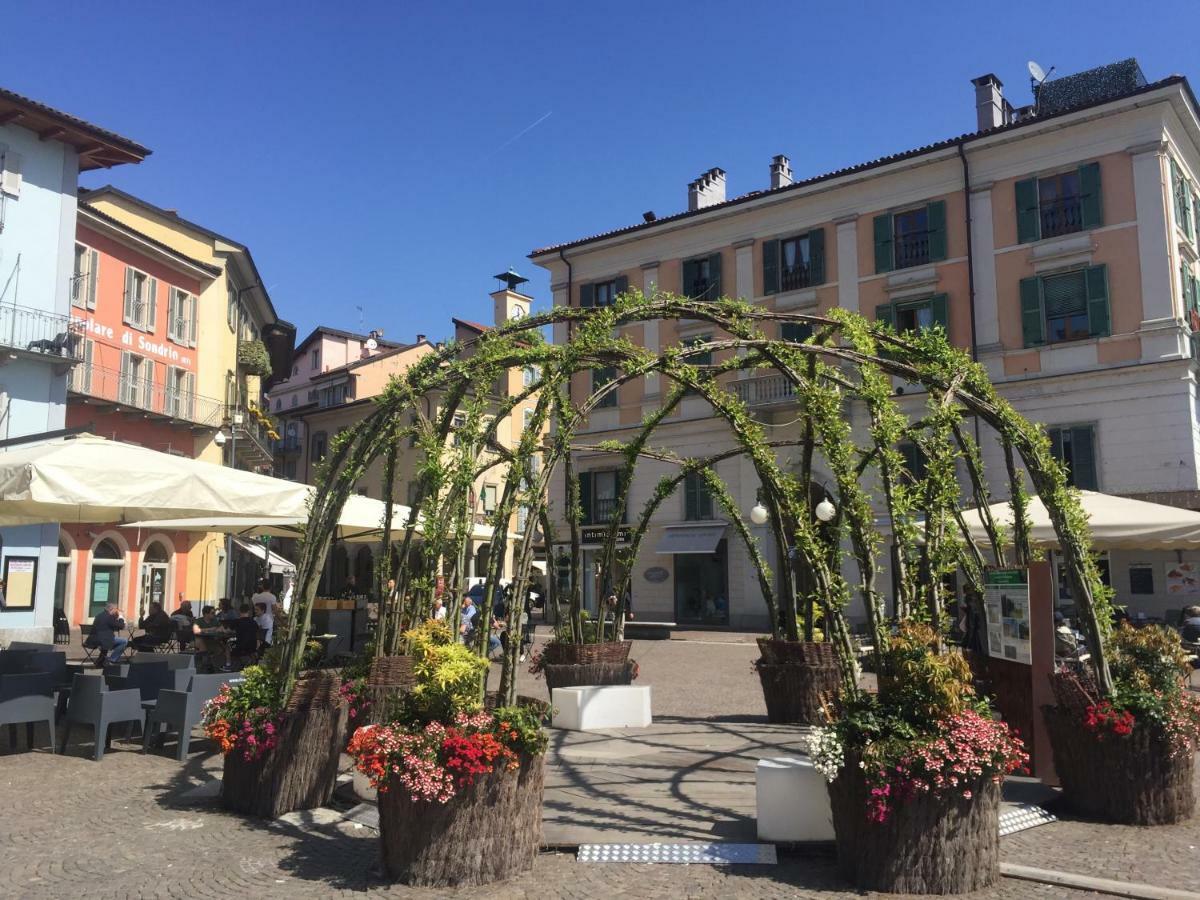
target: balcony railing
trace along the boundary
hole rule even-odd
[[[810,287],[811,275],[810,265],[798,264],[790,267],[783,267],[780,272],[780,289],[785,292]]]
[[[927,264],[930,260],[929,247],[929,231],[913,231],[900,235],[896,235],[895,244],[895,269],[904,268]]]
[[[697,300],[716,300],[719,293],[719,281],[706,278],[697,278],[692,281],[688,288],[688,295],[690,299]]]
[[[794,386],[786,377],[780,374],[772,374],[733,382],[737,397],[749,407],[792,403],[796,401]]]
[[[219,400],[172,388],[165,384],[123,374],[119,371],[85,363],[75,366],[69,374],[68,388],[71,392],[98,400],[168,418],[216,428],[221,424],[224,412],[224,404]]]
[[[1081,231],[1083,226],[1081,198],[1077,197],[1069,197],[1041,203],[1039,209],[1041,236],[1047,238]]]
[[[619,501],[615,498],[605,498],[593,497],[589,508],[584,510],[584,516],[586,524],[610,524],[616,516]]]
[[[298,454],[302,448],[302,441],[297,435],[287,435],[282,438],[272,442],[272,449],[275,455],[291,455]]]
[[[266,429],[248,410],[238,407],[227,407],[225,411],[225,421],[231,428],[234,438],[235,459],[253,469],[258,469],[272,464],[274,460],[272,448],[272,440],[268,437]]]
[[[82,360],[83,334],[83,322],[72,321],[71,316],[12,304],[0,304],[0,345],[30,354],[48,357],[57,362],[72,363]]]

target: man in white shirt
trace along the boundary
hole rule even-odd
[[[254,619],[259,628],[264,630],[263,639],[264,645],[271,645],[273,642],[273,616],[271,611],[265,604],[260,601],[255,604],[254,609],[255,614]]]
[[[268,614],[273,616],[274,607],[277,602],[277,598],[270,590],[268,581],[264,579],[259,582],[259,590],[251,598],[251,604],[263,604],[266,608]]]

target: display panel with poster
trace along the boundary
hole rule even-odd
[[[1026,569],[990,569],[985,574],[984,604],[987,627],[988,652],[990,656],[1030,665],[1032,659],[1030,636],[1030,610],[1028,574]]]
[[[4,562],[4,581],[3,590],[0,594],[0,609],[7,611],[33,609],[34,603],[38,558],[34,556],[8,556]]]
[[[1193,596],[1200,595],[1200,565],[1192,562],[1176,562],[1167,564],[1166,571],[1166,591],[1171,597],[1182,596]]]

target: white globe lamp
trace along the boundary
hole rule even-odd
[[[815,511],[816,518],[820,521],[824,523],[830,522],[835,516],[837,511],[835,506],[827,496],[816,506]]]

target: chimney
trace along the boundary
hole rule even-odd
[[[688,211],[694,211],[725,202],[726,194],[725,172],[719,168],[713,167],[688,185]]]
[[[977,113],[977,130],[984,131],[999,127],[1008,123],[1011,106],[1004,98],[1002,92],[1002,83],[994,74],[988,73],[972,80],[975,90]]]
[[[427,336],[421,332],[416,335],[416,343],[421,343],[425,341]]]
[[[781,155],[776,155],[772,160],[770,167],[770,187],[772,190],[788,186],[793,183],[793,176],[788,157]]]

